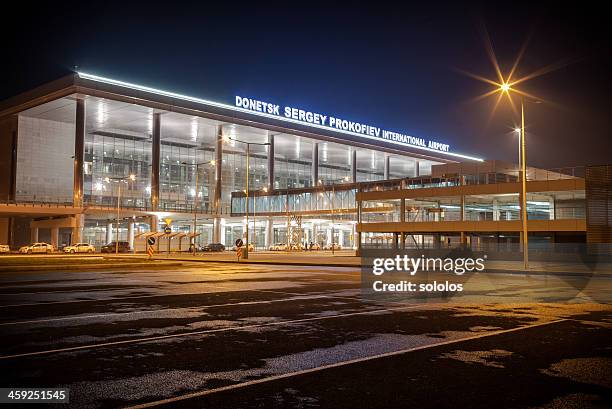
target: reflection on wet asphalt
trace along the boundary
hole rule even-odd
[[[461,397],[469,407],[561,407],[572,404],[609,405],[611,308],[578,295],[573,303],[545,304],[531,302],[525,294],[541,292],[540,288],[509,276],[498,276],[494,287],[489,276],[474,280],[475,296],[459,304],[430,300],[424,304],[391,299],[374,300],[361,297],[359,270],[350,268],[336,268],[221,264],[209,263],[162,270],[135,268],[122,271],[9,273],[0,275],[0,301],[1,383],[3,387],[69,386],[71,407],[118,407],[169,399],[168,407],[450,407]],[[590,285],[609,289],[608,279]],[[508,397],[494,392],[498,381]],[[480,401],[478,395],[498,401]]]

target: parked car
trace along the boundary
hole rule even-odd
[[[285,243],[277,243],[269,247],[270,252],[271,251],[286,251],[287,247],[287,244]]]
[[[319,243],[310,243],[309,246],[309,250],[315,251],[316,250],[321,250],[321,247]]]
[[[294,251],[302,251],[304,248],[305,247],[301,244],[294,244],[291,246],[291,250]]]
[[[221,243],[210,243],[201,247],[201,251],[208,252],[221,252],[225,251],[225,246]]]
[[[63,251],[66,253],[72,253],[70,254],[79,253],[94,253],[96,248],[92,245],[88,243],[77,243],[75,244],[64,247]]]
[[[42,242],[37,242],[39,243],[33,243],[32,245],[28,246],[24,246],[19,249],[19,253],[23,254],[27,254],[52,253],[54,250],[53,246],[50,244]]]
[[[0,245],[0,254],[6,254],[10,253],[10,249],[9,245],[1,244]]]
[[[101,252],[104,253],[115,253],[117,248],[119,253],[126,253],[131,251],[130,247],[129,242],[125,241],[119,241],[117,246],[117,242],[113,241],[101,247]]]
[[[339,244],[335,243],[333,243],[333,250],[341,250],[341,246]],[[329,244],[324,247],[324,250],[332,250],[332,244]]]

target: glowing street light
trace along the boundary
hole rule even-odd
[[[473,99],[474,102],[491,96],[498,95],[492,111],[491,116],[494,113],[502,98],[506,96],[511,106],[512,110],[516,113],[516,108],[512,96],[515,94],[521,98],[520,114],[521,124],[515,130],[519,135],[519,163],[521,178],[521,213],[524,268],[528,270],[528,239],[527,222],[526,189],[526,157],[525,152],[526,148],[525,143],[525,115],[524,104],[527,98],[537,103],[544,102],[539,98],[526,92],[517,88],[517,85],[560,68],[567,64],[562,62],[549,65],[519,78],[514,78],[517,71],[518,65],[526,49],[526,43],[523,44],[515,61],[507,77],[503,75],[493,50],[492,42],[485,30],[484,36],[486,51],[495,71],[497,78],[495,80],[471,73],[459,70],[464,74],[475,79],[493,86],[491,90]]]

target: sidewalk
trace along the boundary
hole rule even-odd
[[[346,267],[361,268],[361,258],[354,255],[354,250],[340,250],[333,254],[329,251],[320,252],[276,252],[264,251],[250,252],[248,260],[238,260],[234,252],[210,253],[204,253],[194,256],[190,254],[172,254],[168,255],[160,254],[155,256],[154,260],[174,260],[188,262],[208,262],[283,265],[292,265],[326,267]],[[532,261],[529,266],[528,274],[596,275],[602,277],[612,277],[612,264],[602,264],[593,269],[583,263],[551,262]],[[486,262],[486,272],[495,273],[525,273],[522,261],[509,261],[491,260]]]

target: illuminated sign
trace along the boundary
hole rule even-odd
[[[371,138],[377,138],[383,141],[389,141],[409,146],[447,153],[449,152],[449,145],[438,142],[387,130],[364,123],[351,121],[337,117],[316,112],[306,111],[298,108],[287,106],[282,107],[279,105],[240,96],[235,96],[235,106],[241,108],[248,110],[289,119],[311,125],[316,125],[338,131],[343,131],[360,136],[365,136]]]
[[[242,97],[236,97],[235,105],[226,104],[137,84],[118,80],[82,72],[77,72],[78,76],[83,79],[167,97],[236,112],[247,113],[288,123],[304,125],[314,128],[334,131],[343,134],[356,136],[373,141],[381,141],[396,145],[412,147],[416,149],[443,154],[452,157],[483,162],[482,158],[462,154],[449,151],[449,145],[379,128],[371,125],[347,120],[319,113],[307,111],[292,107],[282,107],[278,105]]]

